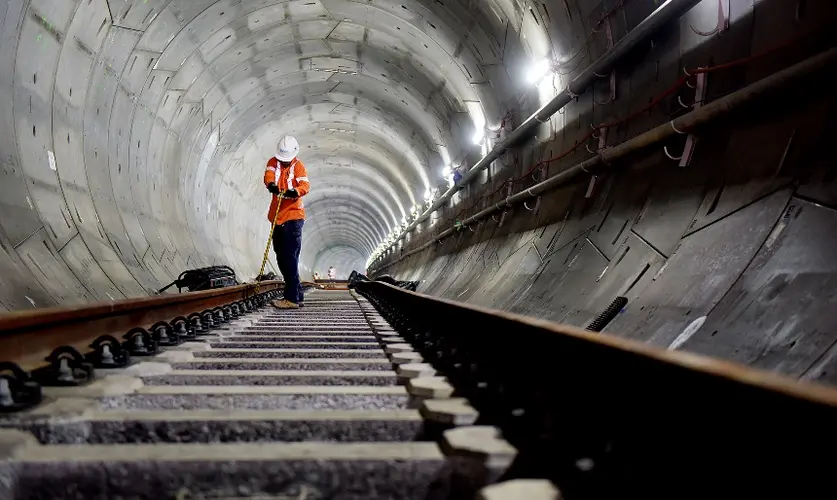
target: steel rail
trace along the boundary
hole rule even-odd
[[[147,328],[158,322],[214,308],[253,297],[256,291],[256,284],[245,284],[219,289],[108,302],[78,307],[48,308],[0,315],[0,361],[14,363],[27,372],[46,367],[49,363],[44,359],[57,348],[67,345],[74,348],[84,355],[91,351],[90,343],[104,335],[120,336],[132,328]],[[268,292],[278,289],[281,282],[270,281],[262,283],[262,291]]]
[[[454,396],[467,398],[480,415],[478,424],[498,426],[519,454],[507,477],[541,477],[554,481],[567,498],[712,498],[716,497],[777,498],[786,493],[796,498],[817,497],[830,490],[837,459],[831,451],[837,444],[837,434],[833,429],[837,416],[837,389],[798,381],[748,367],[680,351],[669,351],[622,338],[422,295],[377,282],[361,282],[356,288],[454,389]]]
[[[347,280],[338,280],[320,279],[313,282],[320,288],[326,290],[347,290],[349,289]]]

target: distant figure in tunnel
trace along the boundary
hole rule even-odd
[[[273,306],[280,309],[298,309],[304,302],[298,267],[305,213],[302,197],[310,191],[310,185],[305,166],[297,157],[300,148],[296,139],[291,136],[283,136],[278,143],[276,156],[268,160],[264,176],[264,184],[272,195],[272,200],[267,218],[272,224],[276,216],[276,227],[273,234],[273,245],[280,271],[283,276],[285,284],[283,300],[273,300]],[[281,207],[279,203],[279,194],[282,194]]]
[[[460,166],[458,166],[453,169],[453,174],[452,172],[453,178],[453,182],[454,184],[458,184],[462,178],[462,174],[460,170]]]
[[[329,279],[333,281],[334,280],[336,279],[336,269],[332,266],[331,266],[328,271],[328,275]]]

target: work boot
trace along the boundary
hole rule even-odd
[[[298,309],[299,305],[293,302],[289,301],[285,299],[278,299],[271,302],[274,307],[278,309]]]
[[[305,302],[301,301],[297,304],[299,308],[303,308],[304,307],[304,303]]]

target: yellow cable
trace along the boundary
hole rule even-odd
[[[264,273],[269,254],[273,234],[277,223],[282,201],[284,196],[284,192],[280,192],[276,210],[272,223],[264,254],[263,260],[261,266],[257,279],[256,296],[260,290],[261,278]]]

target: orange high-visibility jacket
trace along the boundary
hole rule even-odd
[[[310,191],[310,185],[304,164],[297,159],[293,160],[289,167],[282,167],[279,161],[275,157],[268,160],[264,176],[265,186],[273,182],[283,191],[295,189],[300,197],[296,199],[283,199],[276,224],[280,225],[288,221],[305,219],[304,205],[302,197]],[[268,221],[272,223],[276,214],[278,199],[278,195],[273,195],[269,211],[267,217]]]

